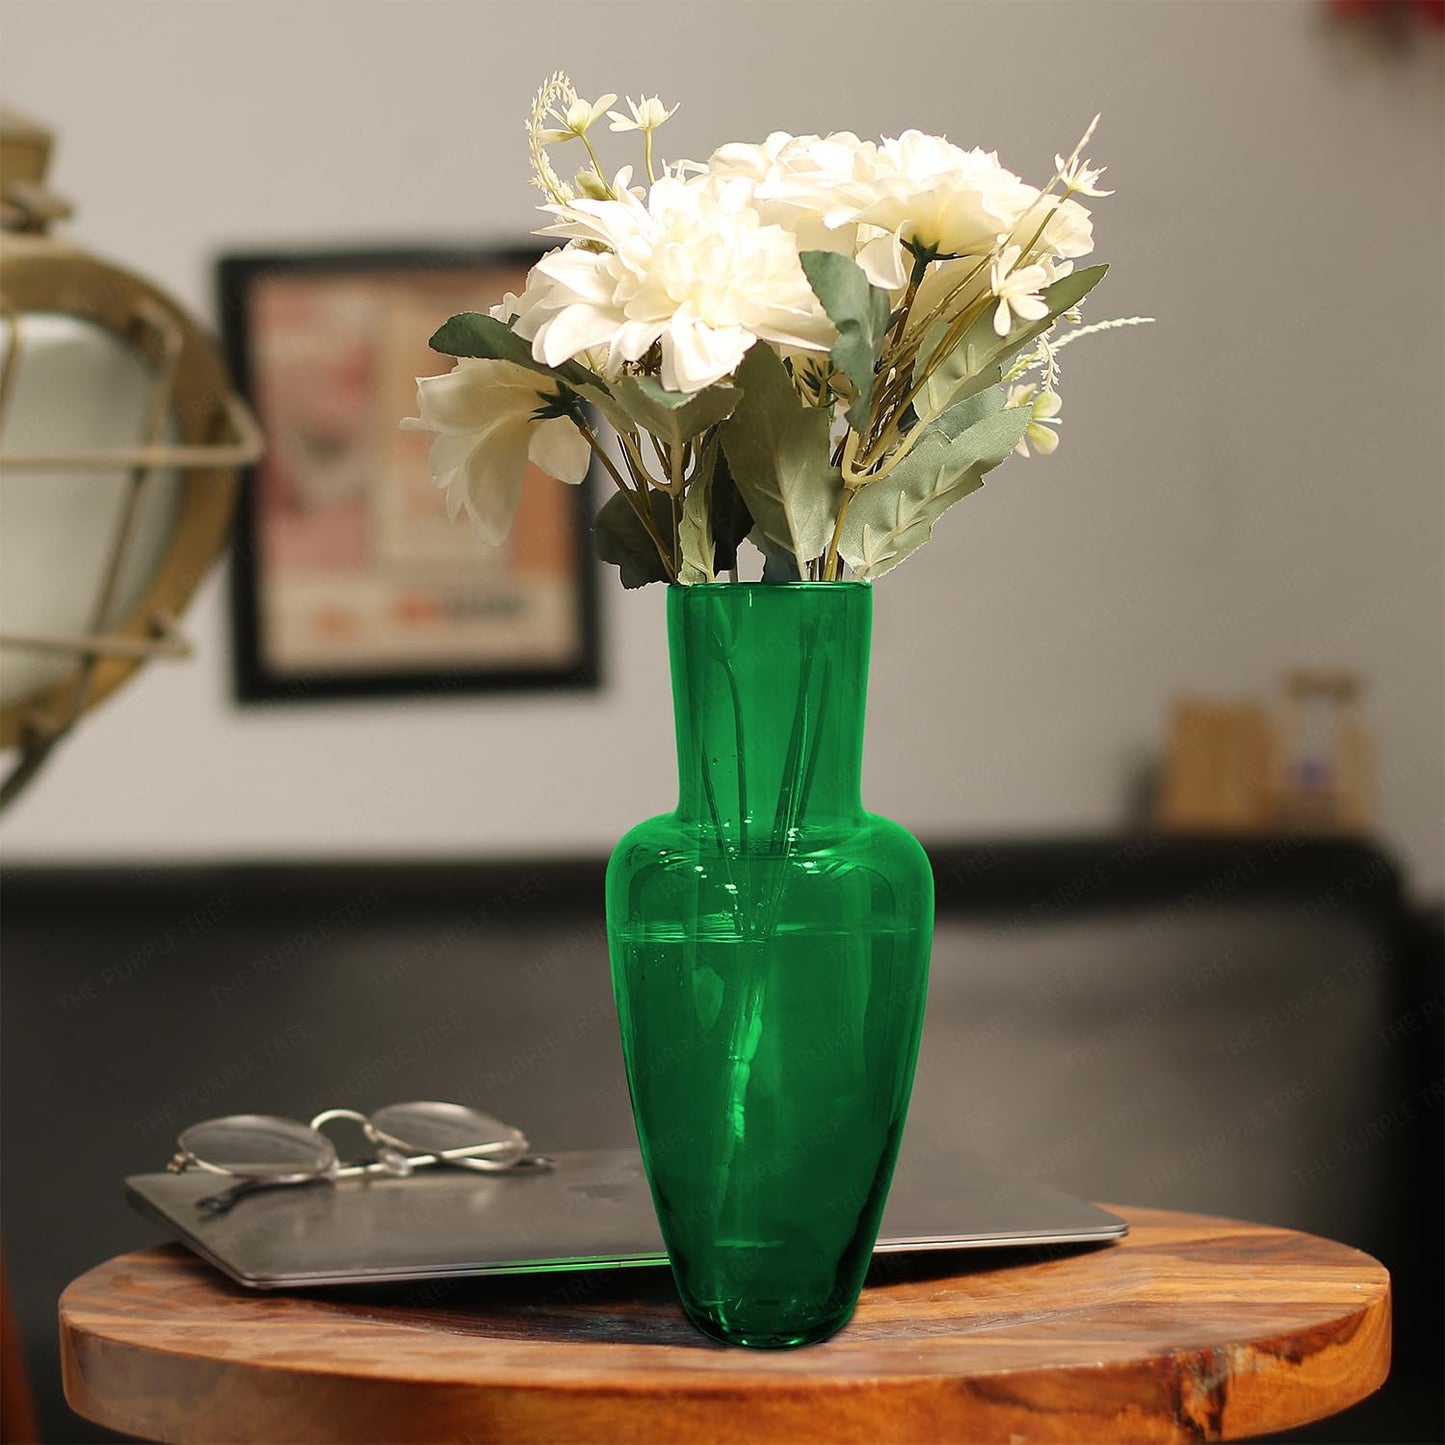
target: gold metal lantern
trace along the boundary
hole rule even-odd
[[[217,346],[203,327],[160,287],[48,232],[69,208],[44,186],[51,139],[43,129],[0,111],[0,575],[0,747],[15,753],[0,789],[0,807],[14,799],[83,715],[154,657],[179,658],[190,654],[176,622],[227,540],[239,468],[257,459],[262,449],[260,431],[234,390]]]

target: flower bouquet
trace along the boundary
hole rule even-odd
[[[673,112],[656,99],[584,101],[560,73],[539,90],[528,125],[533,172],[559,245],[491,313],[452,316],[431,339],[455,368],[418,382],[420,416],[403,424],[435,431],[430,466],[454,516],[464,511],[491,543],[508,536],[529,461],[564,482],[581,483],[595,459],[616,486],[595,517],[596,548],[627,588],[666,582],[679,763],[679,808],[630,830],[614,851],[607,882],[609,946],[634,1115],[655,1203],[684,1307],[703,1330],[730,1343],[786,1347],[827,1337],[851,1315],[876,1235],[907,1111],[922,1015],[932,928],[932,872],[906,830],[862,808],[859,784],[873,581],[926,543],[938,518],[1014,452],[1048,454],[1058,445],[1060,352],[1078,337],[1142,318],[1081,326],[1078,308],[1107,268],[1074,266],[1094,245],[1086,199],[1107,195],[1080,142],[1040,189],[983,152],[915,131],[874,143],[845,132],[723,145],[704,163],[658,160],[654,135]],[[604,169],[593,142],[605,114],[613,131],[640,134],[646,184]],[[571,146],[587,159],[569,183],[552,166],[552,149]]]

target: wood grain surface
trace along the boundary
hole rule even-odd
[[[1364,1398],[1385,1380],[1390,1356],[1389,1277],[1373,1258],[1327,1240],[1268,1226],[1110,1205],[1132,1222],[1126,1241],[1086,1250],[975,1251],[878,1257],[853,1322],[826,1344],[789,1352],[753,1352],[714,1344],[687,1324],[664,1269],[597,1271],[280,1296],[248,1293],[175,1245],[116,1258],[75,1280],[59,1302],[67,1396],[79,1413],[132,1437],[173,1442],[703,1442],[1182,1441],[1247,1438],[1326,1416]]]

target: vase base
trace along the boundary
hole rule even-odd
[[[856,1306],[850,1302],[847,1307],[817,1322],[801,1326],[776,1328],[759,1327],[731,1319],[728,1311],[716,1312],[684,1307],[690,1321],[705,1335],[724,1344],[757,1349],[790,1349],[821,1343],[835,1334],[847,1324]]]

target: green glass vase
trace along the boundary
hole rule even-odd
[[[925,999],[933,917],[933,880],[926,854],[906,829],[862,809],[860,783],[872,602],[869,583],[674,585],[666,595],[679,773],[679,807],[632,828],[612,854],[605,887],[612,976],[639,1144],[681,1300],[694,1323],[708,1335],[732,1344],[784,1348],[824,1340],[847,1322],[857,1302],[892,1176],[912,1085]]]

